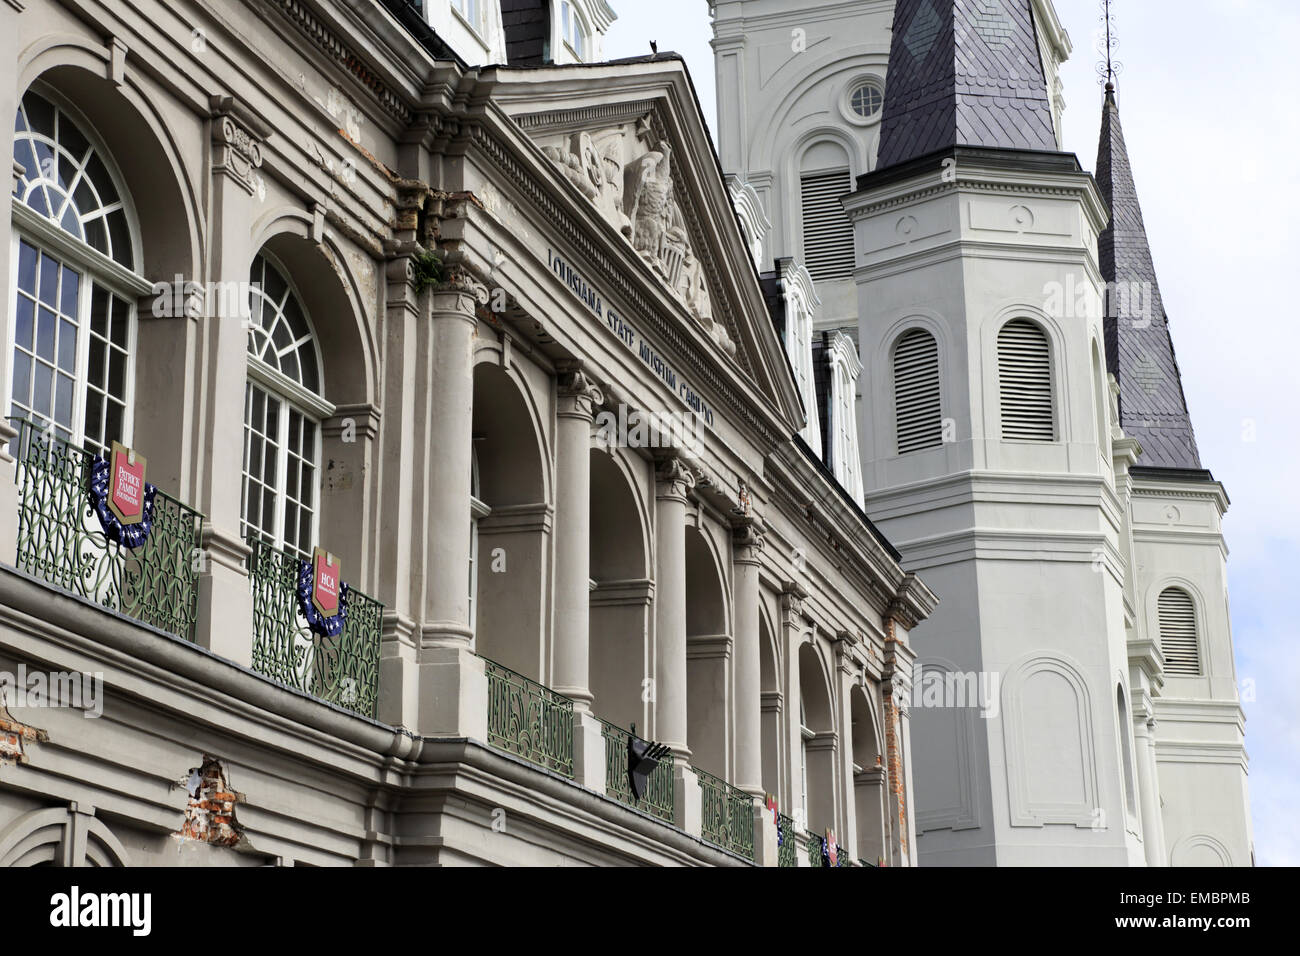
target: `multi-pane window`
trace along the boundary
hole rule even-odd
[[[17,112],[14,157],[22,171],[14,192],[15,208],[13,338],[9,359],[12,382],[10,414],[50,428],[56,436],[102,455],[114,439],[129,443],[135,296],[142,281],[133,275],[134,251],[125,202],[99,153],[77,121],[39,92],[27,91]]]
[[[481,30],[479,0],[452,0],[452,6],[472,27],[476,32]]]
[[[586,57],[586,32],[579,15],[568,0],[563,0],[561,7],[561,30],[565,42],[580,60]]]
[[[307,557],[315,545],[319,502],[320,420],[325,404],[320,397],[321,379],[316,343],[300,300],[279,268],[261,254],[253,261],[249,333],[249,380],[246,387],[243,467],[242,533],[258,536],[269,544]]]

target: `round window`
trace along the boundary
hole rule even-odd
[[[849,107],[857,117],[865,120],[874,118],[883,107],[884,94],[883,87],[879,80],[873,78],[862,82],[855,86],[849,96]]]

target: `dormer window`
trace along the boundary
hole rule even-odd
[[[478,34],[482,34],[482,26],[480,4],[479,0],[452,0],[452,9]]]
[[[569,0],[563,0],[561,7],[561,30],[563,39],[576,59],[585,60],[586,56],[587,32],[577,11]]]

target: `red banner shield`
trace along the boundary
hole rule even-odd
[[[144,517],[144,494],[146,459],[141,455],[115,441],[112,445],[110,464],[108,505],[122,525],[138,524]]]
[[[339,612],[339,604],[341,580],[341,560],[320,548],[316,548],[313,555],[312,602],[318,612],[327,618],[336,616]]]

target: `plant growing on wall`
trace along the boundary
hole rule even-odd
[[[422,254],[414,259],[414,275],[417,294],[422,293],[427,289],[441,285],[444,280],[444,275],[441,260],[436,252],[430,251]]]

